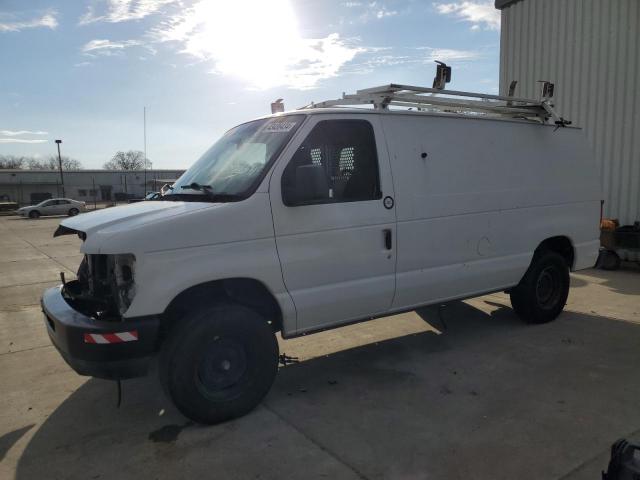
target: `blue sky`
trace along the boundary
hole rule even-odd
[[[211,144],[233,125],[269,113],[269,102],[282,97],[288,110],[360,89],[391,82],[430,86],[435,72],[434,58],[454,66],[451,88],[497,93],[499,60],[499,14],[493,7],[493,0],[456,1],[236,0],[30,0],[0,0],[0,154],[47,156],[55,152],[54,139],[61,137],[63,154],[80,160],[85,168],[98,168],[118,150],[143,149],[143,106],[147,107],[147,153],[155,168],[187,168]]]

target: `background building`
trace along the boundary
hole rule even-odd
[[[495,0],[495,5],[501,12],[500,92],[506,96],[511,80],[518,80],[515,96],[539,98],[540,86],[537,80],[547,80],[555,83],[555,102],[557,111],[576,126],[582,127],[600,164],[606,216],[617,218],[624,224],[632,223],[640,218],[640,0]]]
[[[149,170],[146,174],[147,185],[145,189],[145,171],[85,170],[77,171],[63,171],[64,177],[65,197],[88,202],[101,201],[123,200],[130,197],[140,198],[148,191],[157,191],[166,183],[173,183],[185,170]],[[61,183],[59,171],[20,170],[0,170],[0,201],[15,201],[22,205],[37,203],[47,198],[63,196]]]

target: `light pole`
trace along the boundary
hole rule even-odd
[[[146,131],[146,105],[143,109],[143,124],[144,146],[144,178],[143,197],[146,197],[147,193],[147,183],[146,185],[147,179],[147,154]]]
[[[65,193],[64,180],[63,173],[61,156],[60,149],[60,145],[62,142],[62,140],[56,139],[55,142],[57,144],[58,154],[59,165],[60,179],[62,187],[62,198],[66,197]]]

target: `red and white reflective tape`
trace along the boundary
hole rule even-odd
[[[137,330],[130,331],[113,333],[98,334],[88,333],[84,333],[84,343],[97,344],[111,344],[129,342],[138,340],[138,334]]]

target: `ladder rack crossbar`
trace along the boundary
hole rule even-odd
[[[389,84],[381,86],[357,90],[356,95],[365,94],[384,93],[395,94],[403,91],[423,93],[429,93],[439,95],[446,95],[467,97],[494,100],[499,100],[507,102],[518,102],[541,105],[542,101],[518,97],[505,96],[489,94],[451,90],[442,90],[425,87],[396,84]]]
[[[301,108],[323,108],[354,105],[370,105],[379,110],[388,110],[389,106],[412,108],[429,111],[437,111],[449,113],[461,112],[466,113],[492,114],[512,118],[526,119],[545,123],[551,117],[557,125],[564,126],[570,124],[557,114],[548,98],[537,100],[515,97],[452,90],[448,90],[398,84],[389,84],[381,86],[357,90],[355,94],[343,94],[341,99],[329,100],[311,104]]]
[[[455,107],[507,114],[531,115],[541,117],[547,116],[547,113],[540,103],[527,105],[508,105],[495,102],[472,100],[462,100],[450,98],[426,97],[413,94],[401,93],[403,94],[397,94],[392,97],[386,97],[382,95],[345,95],[342,100],[361,101],[375,105],[379,104],[394,105],[400,106],[399,103],[409,104],[413,107],[430,106],[438,106]]]
[[[540,120],[537,114],[533,115],[528,111],[502,111],[495,109],[480,109],[475,107],[455,106],[451,105],[448,109],[446,106],[421,107],[409,102],[394,102],[393,105],[395,106],[413,108],[420,108],[420,111],[430,111],[450,113],[456,113],[461,112],[470,113],[493,114],[500,116],[515,118]]]

